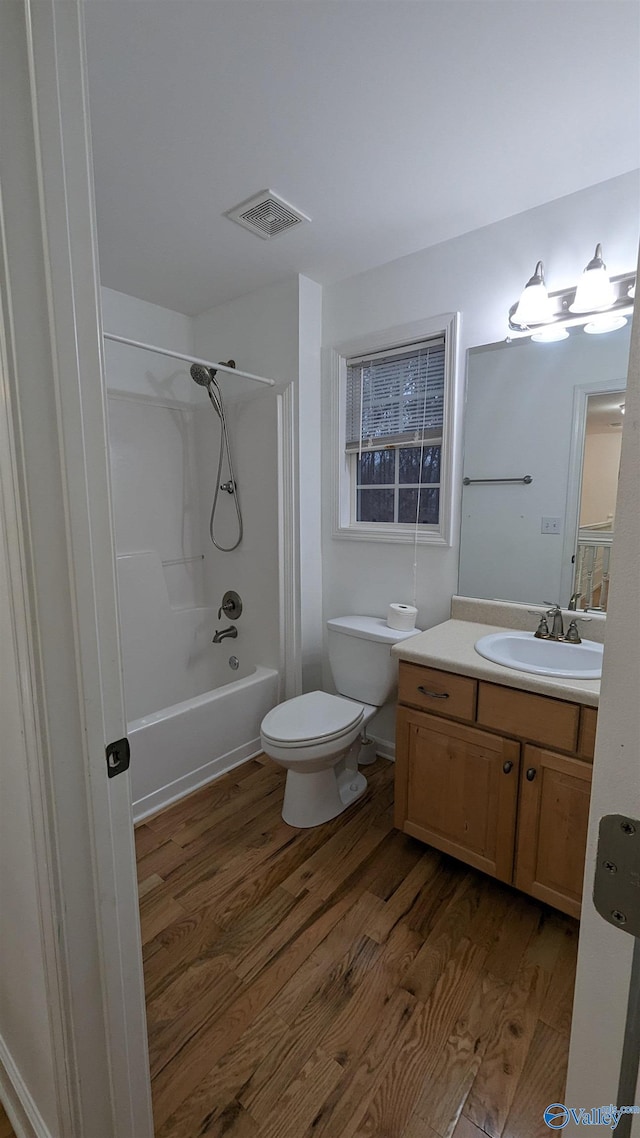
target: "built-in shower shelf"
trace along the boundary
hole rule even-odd
[[[162,566],[169,566],[181,564],[185,564],[204,560],[204,554],[195,555],[187,557],[170,559],[162,559]]]

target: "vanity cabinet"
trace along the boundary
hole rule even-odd
[[[395,778],[395,825],[401,830],[574,916],[579,916],[585,852],[596,716],[595,709],[402,661],[400,665]]]
[[[399,763],[396,757],[396,804],[407,803],[397,824],[406,832],[504,881],[510,882],[512,877],[520,751],[519,745],[512,740],[402,707],[398,715],[397,754],[403,754]],[[400,789],[400,778],[407,784]]]
[[[583,760],[570,758],[552,751],[526,745],[523,749],[521,786],[518,816],[518,832],[514,882],[517,887],[537,898],[576,916],[580,911],[591,785],[592,766]]]

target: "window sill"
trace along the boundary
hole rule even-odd
[[[386,524],[380,525],[361,523],[356,523],[351,525],[334,528],[332,534],[333,539],[341,540],[412,544],[416,541],[415,529],[414,525],[406,526],[396,525],[392,528]],[[433,529],[418,533],[417,539],[418,545],[435,545],[448,547],[449,543],[439,529]]]

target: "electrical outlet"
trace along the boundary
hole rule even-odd
[[[545,517],[543,516],[541,520],[541,534],[560,534],[561,530],[561,517]]]

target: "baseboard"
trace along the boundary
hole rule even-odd
[[[259,754],[262,750],[260,739],[256,738],[221,756],[159,789],[132,804],[134,824],[136,824],[157,813]]]
[[[387,740],[379,739],[372,735],[371,737],[375,745],[376,754],[391,761],[395,761],[395,744]]]
[[[17,1138],[53,1138],[52,1132],[47,1127],[20,1073],[2,1036],[0,1036],[0,1098]]]

